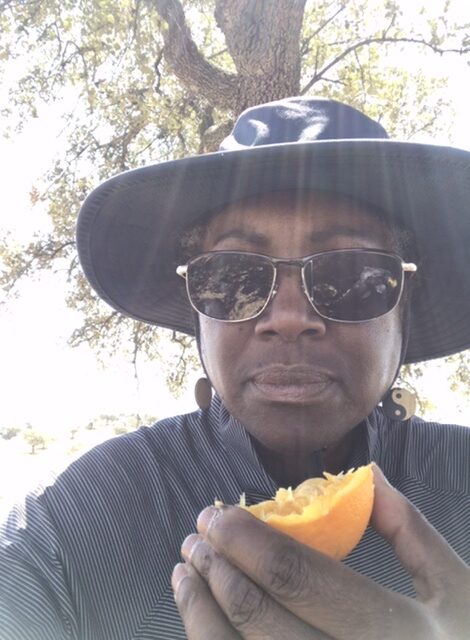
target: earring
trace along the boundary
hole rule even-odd
[[[403,421],[407,420],[413,416],[416,410],[417,401],[415,393],[403,388],[392,388],[387,392],[382,401],[382,405],[385,415],[390,419]]]
[[[210,405],[212,397],[212,389],[211,385],[209,381],[206,377],[202,377],[198,379],[195,385],[194,391],[196,402],[200,409],[203,410],[208,409]]]

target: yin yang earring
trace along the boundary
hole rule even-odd
[[[417,402],[416,396],[413,392],[403,388],[392,388],[387,392],[382,401],[382,405],[384,413],[389,419],[394,420],[405,421],[411,418],[415,414]]]

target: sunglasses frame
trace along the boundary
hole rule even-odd
[[[406,274],[411,275],[417,271],[417,265],[413,263],[406,263],[397,253],[373,249],[351,248],[349,249],[339,249],[317,252],[301,258],[293,259],[274,258],[267,255],[253,252],[224,250],[206,252],[192,258],[184,265],[179,265],[176,269],[176,273],[186,281],[187,296],[192,307],[197,313],[216,321],[227,323],[237,323],[249,321],[258,318],[265,310],[276,294],[278,287],[278,265],[299,266],[301,271],[302,289],[311,306],[320,317],[329,321],[347,324],[356,324],[371,321],[386,315],[395,309],[401,300]],[[363,253],[379,255],[395,258],[400,263],[402,270],[401,286],[396,302],[391,309],[380,315],[369,319],[349,320],[330,318],[319,311],[308,293],[305,278],[305,268],[311,259],[322,255],[336,253]],[[189,290],[189,285],[187,276],[188,268],[192,262],[210,255],[223,254],[247,255],[261,258],[273,268],[273,275],[271,288],[265,303],[259,312],[252,316],[238,320],[214,318],[198,310],[193,303]]]

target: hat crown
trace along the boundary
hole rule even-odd
[[[250,147],[287,143],[300,143],[324,140],[359,139],[382,139],[390,137],[380,124],[354,108],[337,101],[319,98],[294,97],[264,104],[247,109],[238,118],[231,134],[223,140],[220,146],[221,151],[235,150]]]

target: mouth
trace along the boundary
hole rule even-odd
[[[324,370],[308,366],[300,365],[291,366],[287,365],[283,366],[276,365],[257,371],[250,380],[256,394],[269,401],[282,403],[305,404],[319,400],[334,382],[334,377],[331,373]]]

